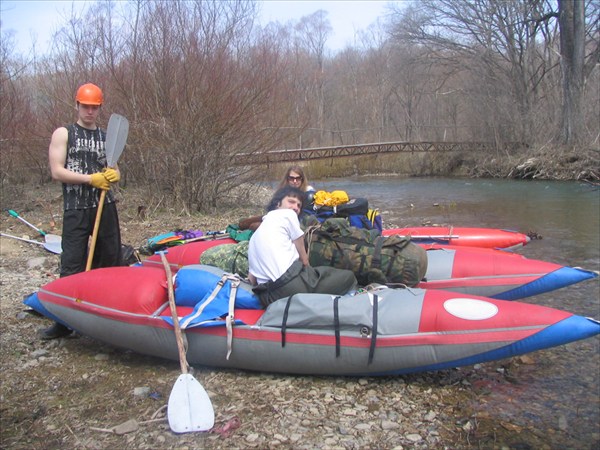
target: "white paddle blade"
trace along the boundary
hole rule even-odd
[[[56,235],[52,234],[45,234],[44,238],[45,242],[44,247],[49,251],[56,254],[62,254],[62,240],[61,236]]]
[[[175,383],[171,392],[168,403],[168,420],[171,430],[176,433],[186,433],[210,430],[214,425],[214,410],[208,394],[199,382],[190,374],[181,374]]]
[[[42,244],[44,245],[45,249],[52,253],[59,254],[63,253],[62,252],[62,246],[61,241],[48,241]]]
[[[52,234],[46,234],[44,238],[47,243],[61,243],[62,241],[62,240],[61,236],[56,235]]]
[[[109,119],[109,122],[107,127],[105,147],[108,167],[114,167],[117,163],[124,149],[128,137],[129,123],[126,118],[118,114],[112,114]]]

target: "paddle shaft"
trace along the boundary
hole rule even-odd
[[[460,237],[457,235],[416,235],[408,234],[404,236],[406,236],[411,238],[412,239],[433,239],[444,240],[457,239]]]
[[[183,374],[188,374],[188,365],[185,353],[182,334],[176,309],[173,287],[172,272],[169,264],[164,252],[159,252],[165,271],[167,279],[167,287],[169,304],[171,312],[178,350],[181,369]]]
[[[198,237],[185,240],[179,240],[175,242],[180,242],[184,244],[190,243],[198,241],[215,240],[223,239],[229,237],[229,233],[224,233],[224,232],[220,234],[212,234]]]
[[[85,270],[87,271],[91,270],[95,249],[97,239],[98,235],[102,212],[106,195],[106,190],[102,190],[100,196],[93,232],[87,261]]]
[[[187,239],[181,239],[181,236],[175,235],[163,238],[154,242],[154,245],[166,245],[172,242],[185,243],[213,239],[217,239],[221,237],[229,236],[229,234],[224,230],[220,231],[209,231],[205,234],[201,236],[196,237]]]
[[[18,237],[11,235],[3,233],[0,233],[0,236],[6,237],[22,241],[39,245],[44,245],[44,243],[37,241],[32,240]]]
[[[29,226],[37,231],[43,236],[45,236],[46,232],[35,226],[23,218],[17,213],[13,210],[8,210],[9,214],[14,217],[20,220]]]

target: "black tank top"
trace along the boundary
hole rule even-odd
[[[87,129],[77,124],[73,124],[66,127],[68,131],[67,153],[66,157],[65,168],[77,173],[86,174],[91,174],[102,171],[107,165],[105,147],[106,132],[98,127],[94,130]],[[64,210],[83,209],[97,207],[100,194],[99,190],[87,184],[71,184],[63,183]],[[114,199],[112,194],[109,190],[106,196],[107,202],[112,203]]]

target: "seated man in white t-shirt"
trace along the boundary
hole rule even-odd
[[[352,271],[323,266],[314,268],[310,266],[304,242],[304,233],[300,226],[298,216],[301,211],[305,196],[304,192],[291,186],[287,186],[276,191],[267,208],[267,214],[263,217],[262,222],[250,239],[248,252],[249,278],[252,284],[256,286],[254,290],[265,307],[276,300],[298,293],[327,293],[335,295],[342,295],[356,288],[357,282]]]

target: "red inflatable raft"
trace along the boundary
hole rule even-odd
[[[433,226],[431,227],[414,227],[387,229],[383,231],[382,235],[387,236],[397,234],[410,236],[413,241],[417,243],[435,243],[465,247],[472,247],[491,248],[508,250],[517,248],[525,245],[530,241],[530,237],[525,234],[516,231],[488,228],[476,228],[454,227]]]
[[[225,280],[209,266],[188,266],[177,272],[175,296],[179,321],[187,339],[187,359],[191,364],[293,374],[352,375],[387,375],[444,369],[509,357],[590,337],[600,333],[600,324],[596,321],[548,307],[465,295],[439,290],[403,289],[384,289],[342,296],[322,294],[299,294],[276,301],[265,310],[251,309],[252,293],[242,282],[235,292],[231,279]],[[27,305],[81,333],[116,346],[159,357],[177,360],[178,355],[167,298],[164,270],[139,267],[115,267],[89,271],[52,281],[24,301]]]
[[[595,272],[528,258],[521,255],[498,250],[481,248],[446,246],[434,244],[420,244],[427,249],[428,267],[424,280],[417,287],[425,289],[442,289],[469,294],[507,300],[515,300],[547,292],[599,276]],[[209,248],[219,245],[237,243],[232,238],[219,239],[194,242],[170,248],[166,256],[174,272],[185,266],[200,263],[200,255]],[[162,264],[158,255],[152,255],[141,263],[144,267],[156,267],[162,270]]]

